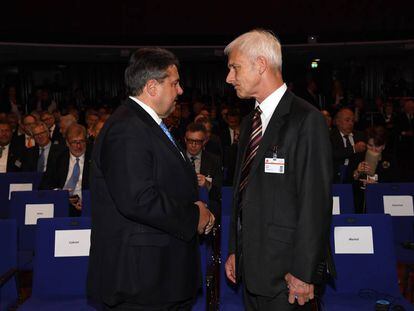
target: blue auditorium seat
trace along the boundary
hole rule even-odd
[[[339,197],[339,214],[351,214],[355,213],[354,203],[353,196],[353,192],[352,185],[350,184],[333,184],[332,187],[332,196],[335,197]]]
[[[392,229],[392,221],[389,215],[380,215],[376,214],[367,215],[356,214],[352,215],[339,215],[333,216],[331,242],[337,275],[336,279],[326,288],[322,301],[325,310],[333,311],[368,310],[375,310],[375,304],[378,299],[385,299],[389,301],[394,305],[401,305],[407,310],[414,310],[413,306],[403,298],[399,290],[397,276]],[[373,253],[340,253],[334,242],[335,235],[346,226],[352,230],[352,236],[356,241],[363,238],[356,233],[360,227],[365,227],[372,228],[373,248]]]
[[[34,260],[33,275],[33,281],[32,296],[18,309],[24,311],[55,311],[94,310],[92,307],[88,306],[86,296],[86,282],[88,265],[89,253],[80,255],[71,254],[70,256],[62,255],[62,253],[57,254],[57,248],[55,244],[55,239],[58,234],[64,232],[72,235],[69,241],[67,246],[63,246],[61,249],[66,250],[71,248],[71,244],[75,245],[85,243],[88,247],[89,239],[85,242],[73,235],[79,232],[86,235],[90,234],[91,223],[90,218],[82,217],[73,218],[65,217],[63,218],[39,219],[36,229],[36,255]]]

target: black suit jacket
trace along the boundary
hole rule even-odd
[[[212,186],[209,192],[210,205],[210,209],[215,215],[219,215],[218,212],[219,212],[221,195],[221,189],[223,182],[222,164],[220,158],[204,150],[201,155],[200,173],[206,176],[210,176],[212,179]]]
[[[348,149],[344,147],[342,136],[340,132],[337,128],[331,130],[330,136],[330,140],[332,145],[333,159],[333,164],[334,182],[339,182],[339,178],[340,168],[344,163],[345,159],[349,159],[348,167],[355,167],[355,164],[358,163],[359,155],[358,153],[354,153],[353,150]],[[355,144],[360,141],[366,142],[366,137],[364,133],[357,131],[353,131],[353,139]],[[345,178],[345,182],[352,183],[352,174],[351,169],[349,169]]]
[[[51,162],[43,176],[39,188],[42,189],[61,189],[64,187],[66,180],[68,176],[70,157],[70,152],[67,148],[59,153],[55,161]],[[88,145],[85,154],[84,164],[82,174],[82,190],[89,190],[89,177],[90,165],[91,149]]]
[[[60,129],[58,125],[56,123],[53,133],[51,133],[51,138],[52,144],[57,144],[66,145],[66,144],[65,140],[60,132]]]
[[[288,272],[305,282],[314,282],[319,264],[325,259],[328,246],[332,209],[331,186],[332,176],[331,149],[329,141],[329,132],[322,114],[312,106],[289,91],[286,91],[274,112],[265,132],[256,155],[251,165],[249,181],[240,199],[238,190],[234,191],[229,249],[229,253],[235,253],[237,270],[242,255],[243,281],[249,291],[254,294],[271,297],[287,290],[284,277]],[[251,130],[253,112],[243,121],[237,162],[234,189],[239,189],[242,161],[245,156]],[[265,173],[265,158],[273,158],[273,150],[277,150],[277,157],[285,160],[284,174]],[[242,224],[240,229],[237,224],[240,212],[242,213]]]
[[[9,144],[9,148],[7,161],[7,165],[6,172],[18,172],[22,171],[23,162],[22,157],[23,151],[21,151],[18,147],[18,146],[11,144]]]
[[[37,171],[37,168],[39,156],[39,146],[35,145],[34,147],[27,149],[23,157],[23,162],[22,171],[27,172],[32,172]],[[51,144],[46,164],[46,168],[51,167],[55,168],[56,167],[55,163],[61,152],[63,152],[66,148],[60,145],[55,144]]]
[[[200,283],[200,260],[197,230],[199,211],[194,202],[198,200],[198,188],[195,173],[187,158],[181,154],[150,115],[130,98],[106,122],[95,143],[92,159],[91,179],[92,221],[91,244],[88,277],[88,295],[93,299],[112,306],[127,301],[142,304],[158,304],[185,300],[195,295]]]

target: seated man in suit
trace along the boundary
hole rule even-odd
[[[203,124],[197,123],[190,123],[187,127],[185,135],[186,152],[195,170],[199,187],[205,187],[209,190],[210,208],[215,216],[217,214],[220,203],[222,180],[222,164],[220,158],[202,149],[207,142],[207,132]]]
[[[335,120],[336,128],[331,130],[330,140],[331,140],[333,154],[334,176],[334,183],[344,182],[347,183],[352,183],[352,173],[349,169],[342,178],[341,168],[344,166],[347,167],[355,167],[354,162],[357,161],[358,155],[366,151],[366,140],[365,135],[361,132],[354,130],[354,113],[349,108],[341,108],[335,116]]]
[[[16,145],[11,144],[12,136],[12,129],[10,125],[6,122],[0,120],[0,173],[12,172],[16,172],[20,171],[22,166],[21,157],[22,152],[17,149]]]
[[[66,139],[66,132],[69,127],[73,124],[76,124],[77,122],[76,118],[71,114],[67,114],[60,117],[59,125],[59,129],[65,143]]]
[[[23,157],[23,164],[22,171],[28,171],[26,172],[35,171],[44,173],[49,166],[53,167],[56,160],[61,151],[66,148],[58,144],[52,144],[51,140],[48,126],[44,123],[39,120],[32,125],[31,130],[31,134],[35,140],[35,146],[27,150],[26,151]]]
[[[46,111],[42,113],[40,117],[42,122],[43,122],[47,125],[52,144],[63,144],[64,146],[64,140],[62,135],[60,132],[59,126],[56,123],[55,117],[54,117],[52,113]]]
[[[76,216],[80,214],[81,206],[82,190],[89,190],[89,173],[90,151],[87,147],[86,130],[84,126],[77,124],[73,124],[67,129],[66,136],[66,142],[68,149],[60,153],[53,166],[48,167],[41,181],[40,189],[64,189],[69,191],[71,207],[70,212],[70,216]]]
[[[20,127],[23,132],[23,135],[18,135],[13,137],[13,141],[12,144],[18,146],[16,147],[20,150],[24,150],[32,147],[36,144],[30,132],[31,126],[37,121],[35,116],[28,114],[23,117],[21,121]]]

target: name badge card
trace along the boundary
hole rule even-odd
[[[372,226],[345,226],[343,227],[339,226],[334,228],[334,234],[335,254],[373,254],[374,252],[372,229]]]
[[[32,191],[33,189],[33,187],[32,183],[21,183],[17,184],[10,184],[9,189],[9,201],[11,197],[11,192],[16,191]]]
[[[36,225],[39,218],[53,218],[54,216],[54,204],[26,204],[25,217],[25,225]]]
[[[413,216],[414,214],[413,201],[413,197],[408,195],[404,196],[397,195],[395,196],[383,196],[384,208],[384,213],[389,214],[392,216]]]
[[[332,215],[339,215],[340,213],[340,200],[339,196],[333,196],[333,206]]]
[[[55,242],[54,257],[74,257],[89,256],[90,244],[90,239],[91,229],[81,229],[77,230],[55,230]]]
[[[284,174],[285,166],[285,159],[281,158],[265,158],[265,173],[269,173]]]

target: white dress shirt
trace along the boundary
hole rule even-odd
[[[78,157],[79,159],[80,172],[78,181],[73,192],[73,195],[78,195],[81,199],[82,197],[82,182],[84,163],[85,159],[85,155],[83,154],[82,156]],[[67,177],[65,182],[65,186],[72,175],[74,166],[76,163],[76,158],[78,158],[74,156],[70,153],[69,165]]]
[[[7,171],[7,165],[9,149],[10,144],[9,144],[5,146],[4,147],[1,158],[0,159],[0,173],[6,173]]]
[[[280,101],[287,89],[287,87],[285,83],[267,97],[262,103],[260,103],[256,101],[255,107],[255,109],[258,105],[262,111],[261,117],[262,127],[262,135],[264,135],[266,129],[274,112]]]

